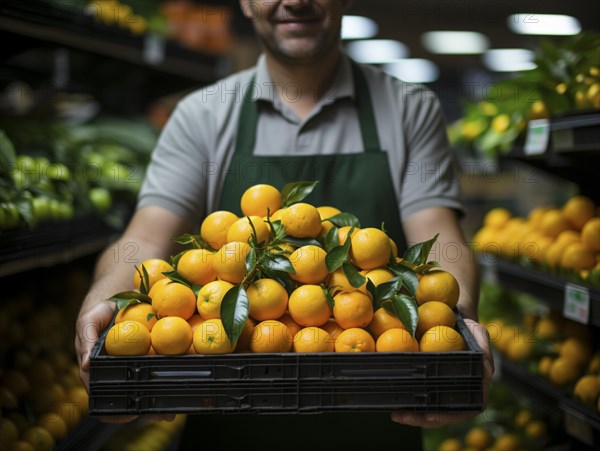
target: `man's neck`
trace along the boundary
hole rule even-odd
[[[283,63],[267,52],[266,57],[267,66],[278,97],[301,118],[306,118],[315,106],[326,93],[334,79],[341,55],[341,50],[338,47],[332,55],[320,58],[318,63],[299,64],[293,65]]]

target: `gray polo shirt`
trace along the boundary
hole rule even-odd
[[[163,130],[152,156],[139,197],[138,208],[150,205],[163,207],[186,219],[197,228],[207,214],[218,209],[220,189],[229,170],[238,178],[251,181],[257,175],[253,168],[228,168],[234,151],[237,128],[243,97],[248,89],[253,89],[253,99],[260,104],[254,155],[287,155],[302,156],[337,153],[348,154],[363,151],[360,129],[354,101],[354,82],[349,59],[345,55],[341,60],[331,87],[320,100],[308,117],[302,120],[277,97],[263,54],[255,67],[232,75],[189,95],[180,102]],[[381,145],[387,153],[401,216],[405,218],[419,210],[431,207],[446,207],[462,210],[458,168],[448,144],[444,119],[437,98],[423,86],[401,82],[373,67],[363,65],[373,104]],[[287,101],[297,100],[302,94],[296,85],[281,86]],[[257,75],[254,85],[249,84],[253,75]]]

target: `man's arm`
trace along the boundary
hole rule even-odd
[[[89,355],[102,330],[106,328],[114,314],[115,304],[105,300],[118,292],[133,289],[134,265],[139,265],[144,261],[151,258],[168,258],[176,248],[169,238],[190,232],[190,225],[183,219],[171,212],[160,207],[148,206],[136,211],[127,228],[119,240],[103,252],[96,266],[93,283],[83,303],[77,320],[75,346],[82,380],[89,390]]]
[[[428,208],[418,211],[402,221],[406,239],[409,244],[429,240],[439,233],[437,244],[432,250],[432,255],[441,265],[441,269],[448,271],[457,279],[460,287],[460,295],[457,307],[465,319],[465,323],[484,352],[484,407],[487,401],[487,394],[494,370],[493,358],[489,346],[489,336],[485,328],[478,324],[477,307],[479,295],[479,272],[472,252],[466,244],[456,211],[448,208]],[[477,412],[465,413],[441,413],[419,414],[396,412],[391,415],[393,421],[414,426],[426,427],[430,428],[459,423],[477,414]]]
[[[477,321],[477,307],[479,295],[479,274],[473,253],[467,245],[455,211],[448,208],[428,208],[415,213],[403,221],[403,227],[408,244],[422,242],[430,239],[439,233],[436,245],[432,249],[431,258],[441,263],[441,268],[452,274],[458,281],[460,288],[460,295],[457,307],[463,317]]]

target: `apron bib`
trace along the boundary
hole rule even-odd
[[[254,156],[258,111],[250,89],[246,94],[242,107],[235,150],[223,186],[219,208],[241,215],[240,199],[244,191],[251,186],[260,183],[270,184],[281,190],[287,182],[320,180],[315,190],[304,200],[316,206],[328,205],[357,215],[362,227],[380,227],[383,222],[387,232],[397,244],[401,254],[405,247],[398,206],[386,152],[381,150],[369,90],[362,70],[353,62],[356,100],[364,151],[357,154],[301,156]],[[184,449],[195,442],[201,448],[210,440],[213,449],[268,449],[305,450],[309,449],[344,450],[422,450],[421,429],[392,423],[388,412],[340,412],[333,413],[290,415],[190,415],[183,439]],[[298,440],[290,439],[299,433],[302,438]]]

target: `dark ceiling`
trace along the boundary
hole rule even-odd
[[[396,39],[406,44],[410,50],[410,57],[431,59],[444,71],[474,67],[482,67],[480,56],[443,56],[430,54],[421,44],[421,36],[423,32],[437,30],[458,30],[479,31],[489,38],[491,48],[528,48],[533,50],[537,47],[540,37],[536,36],[517,35],[509,30],[507,23],[507,17],[514,13],[565,14],[575,16],[581,23],[584,31],[600,30],[600,0],[576,0],[558,1],[554,0],[538,1],[525,0],[521,1],[505,0],[498,1],[480,0],[467,0],[463,1],[451,0],[355,0],[348,14],[363,15],[373,19],[379,24],[379,33],[377,38]],[[558,42],[565,37],[555,37]]]

